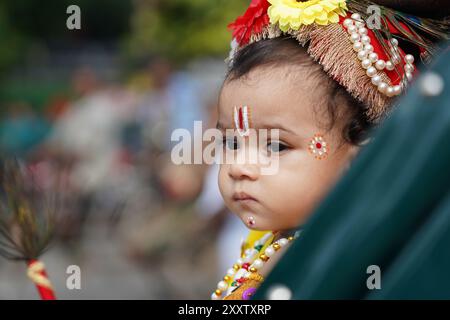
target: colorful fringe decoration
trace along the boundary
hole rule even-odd
[[[27,275],[36,286],[42,300],[55,300],[55,294],[46,272],[44,264],[37,259],[46,249],[52,237],[54,228],[54,211],[51,205],[44,202],[44,196],[36,185],[31,172],[18,162],[14,160],[0,161],[0,255],[7,259],[17,261],[23,261],[27,263]]]
[[[417,57],[425,64],[430,62],[431,57],[439,51],[439,45],[450,39],[450,19],[437,20],[421,18],[390,9],[365,0],[348,0],[343,4],[336,0],[321,0],[320,4],[324,11],[322,15],[331,17],[338,22],[334,23],[303,23],[292,29],[297,20],[292,15],[297,12],[301,12],[303,16],[307,19],[307,10],[311,9],[311,17],[320,17],[321,14],[312,10],[314,2],[309,1],[303,2],[297,6],[284,0],[253,0],[250,9],[230,26],[233,31],[233,35],[245,34],[246,42],[240,37],[234,50],[234,54],[247,45],[265,39],[270,39],[282,36],[290,36],[296,39],[300,45],[307,47],[307,51],[311,57],[321,65],[327,74],[347,89],[350,94],[366,106],[365,112],[369,121],[376,123],[383,119],[392,109],[395,105],[395,96],[408,86],[408,82],[412,80],[413,72],[406,72],[404,68],[412,68],[415,74],[416,68],[412,62],[400,61],[407,56]],[[367,33],[374,52],[380,60],[387,61],[401,60],[388,69],[372,70],[368,77],[368,70],[364,69],[358,59],[344,22],[350,19],[355,14],[361,18],[361,25],[374,16],[367,13],[367,9],[372,5],[379,8],[379,28],[367,28]],[[277,15],[275,24],[270,10],[277,6],[282,9],[276,12],[285,12],[291,10],[284,18],[291,21],[283,21],[283,26],[279,25]],[[375,70],[379,76],[378,81],[385,83],[392,90],[387,93],[376,86],[371,78]],[[261,24],[267,19],[262,11],[266,7],[268,2],[273,5],[267,10],[271,21],[261,28]],[[414,50],[413,54],[407,55],[403,51],[407,46],[408,50]],[[333,12],[327,11],[337,7],[338,2],[340,7]],[[256,29],[251,25],[255,22],[259,23]],[[228,61],[232,65],[233,55]],[[391,45],[395,41],[401,45]],[[301,11],[297,8],[302,7],[306,8]]]

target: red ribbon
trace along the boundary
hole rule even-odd
[[[28,267],[28,275],[33,282],[34,282],[42,300],[56,300],[55,295],[44,266],[43,263],[38,260],[31,260],[27,263]]]

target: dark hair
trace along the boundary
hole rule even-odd
[[[263,40],[251,44],[239,50],[234,57],[230,68],[228,71],[225,82],[236,80],[245,76],[251,71],[257,67],[262,66],[267,66],[293,64],[309,66],[312,68],[310,75],[313,77],[323,77],[324,82],[328,88],[329,97],[327,105],[327,110],[330,119],[329,128],[333,128],[339,116],[344,116],[346,120],[341,137],[347,142],[354,145],[360,145],[366,138],[371,126],[365,113],[365,105],[350,95],[345,88],[326,74],[322,67],[309,56],[307,52],[307,46],[303,47],[293,38],[286,36]],[[341,109],[344,106],[345,110]]]

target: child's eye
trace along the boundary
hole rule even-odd
[[[237,138],[238,137],[224,137],[223,140],[223,145],[227,148],[231,150],[236,150],[239,148],[239,144]]]
[[[269,152],[273,152],[278,153],[288,149],[288,146],[278,141],[273,141],[269,143],[268,142],[267,148]]]

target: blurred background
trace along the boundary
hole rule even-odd
[[[204,129],[215,126],[217,94],[224,76],[231,36],[226,27],[249,4],[247,0],[63,0],[57,1],[3,0],[0,4],[0,151],[2,158],[15,157],[34,173],[43,189],[57,194],[60,204],[57,209],[58,221],[55,237],[42,258],[59,299],[207,299],[226,269],[238,255],[240,242],[247,230],[224,207],[217,186],[217,168],[204,165],[176,166],[170,162],[171,133],[176,127],[193,131],[193,120],[202,120]],[[39,299],[36,289],[27,277],[25,264],[0,258],[0,299]],[[81,268],[81,290],[70,290],[66,287],[67,269],[72,264]],[[70,5],[77,5],[81,12],[81,29],[69,30],[65,24],[72,13],[65,12]]]

